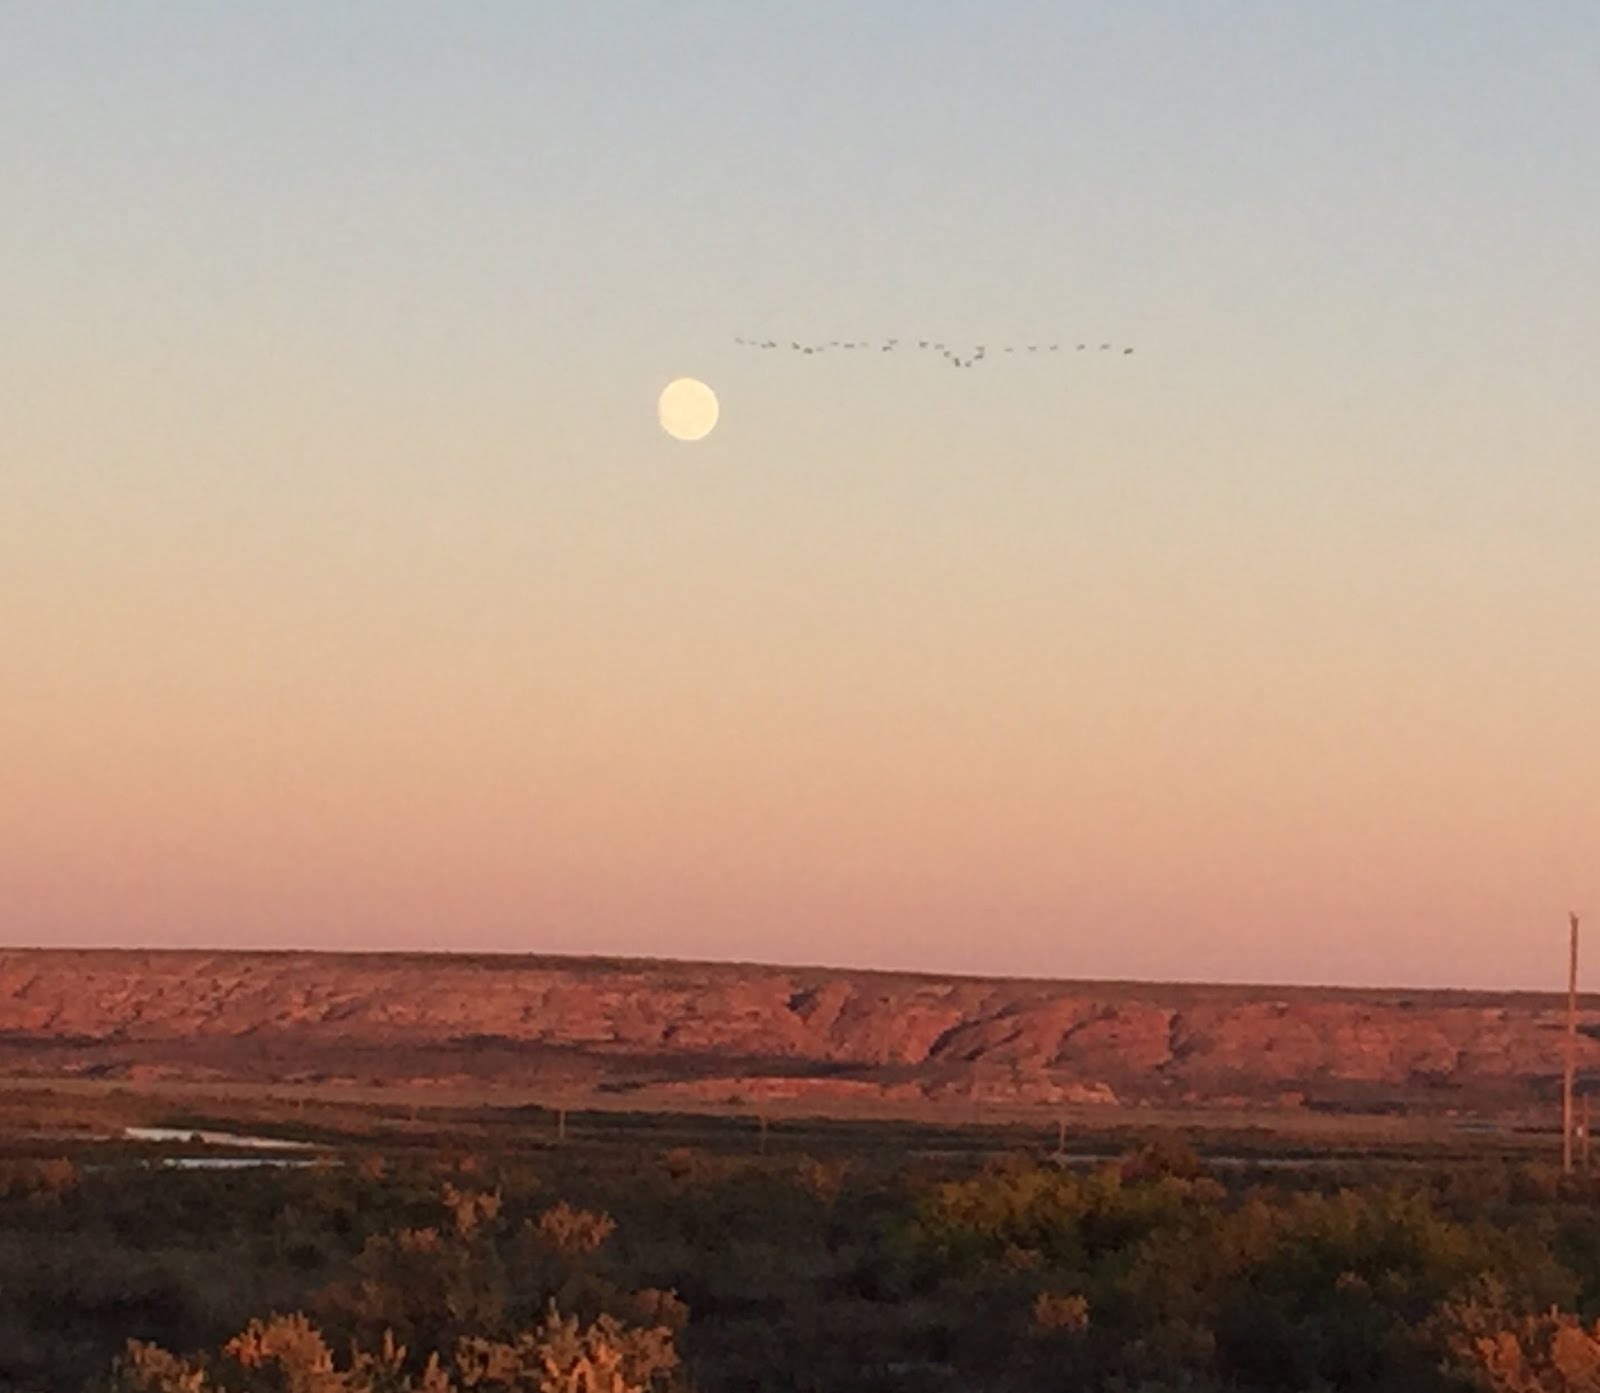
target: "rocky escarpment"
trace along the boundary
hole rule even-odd
[[[1440,1105],[1538,1097],[1559,1076],[1563,1002],[1534,994],[1366,991],[980,979],[737,965],[486,956],[12,950],[0,952],[0,1071],[13,1075],[394,1081],[462,1078],[512,1085],[554,1080],[617,1092],[640,1090],[701,1098],[922,1099],[989,1097],[1004,1101],[1246,1101],[1433,1100]],[[1600,1039],[1580,1037],[1580,1068],[1600,1078]]]

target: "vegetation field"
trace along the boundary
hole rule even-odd
[[[0,1091],[0,1387],[19,1390],[118,1390],[122,1393],[348,1393],[679,1390],[1196,1390],[1577,1390],[1600,1386],[1600,1184],[1558,1173],[1547,1134],[1453,1130],[1388,1118],[1296,1130],[1138,1115],[939,1121],[608,1112],[409,1099],[9,1087]]]

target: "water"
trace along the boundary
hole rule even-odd
[[[165,1168],[188,1170],[229,1170],[266,1167],[277,1168],[300,1168],[318,1165],[317,1159],[268,1156],[254,1157],[180,1157],[164,1159],[160,1164]]]
[[[194,1143],[210,1146],[278,1153],[319,1151],[318,1147],[311,1143],[277,1138],[213,1130],[152,1127],[126,1127],[121,1138],[128,1141]],[[161,1164],[178,1169],[233,1169],[252,1166],[304,1166],[316,1163],[313,1159],[275,1155],[263,1155],[258,1157],[177,1157],[165,1159]]]

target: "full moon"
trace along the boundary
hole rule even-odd
[[[662,391],[658,400],[658,417],[663,430],[677,440],[691,442],[701,440],[712,431],[718,420],[719,408],[716,396],[710,387],[694,378],[679,378],[669,383]]]

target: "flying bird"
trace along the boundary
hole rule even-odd
[[[893,352],[903,344],[915,343],[917,350],[934,350],[954,367],[971,369],[987,360],[988,344],[977,344],[963,352],[942,341],[923,338],[908,341],[892,337],[881,340],[830,340],[807,343],[796,340],[788,340],[788,349],[803,356],[818,356],[833,348],[851,351],[876,349],[881,353]],[[1019,354],[1057,353],[1069,346],[1081,353],[1095,346],[1083,341],[1071,346],[1055,342],[1046,344],[1033,343],[996,345],[996,353]],[[771,350],[782,347],[780,341],[771,338],[765,340],[736,336],[733,343],[744,348]],[[1099,352],[1112,352],[1120,347],[1108,341],[1097,344]],[[1130,346],[1120,346],[1121,356],[1131,356],[1135,350]]]

